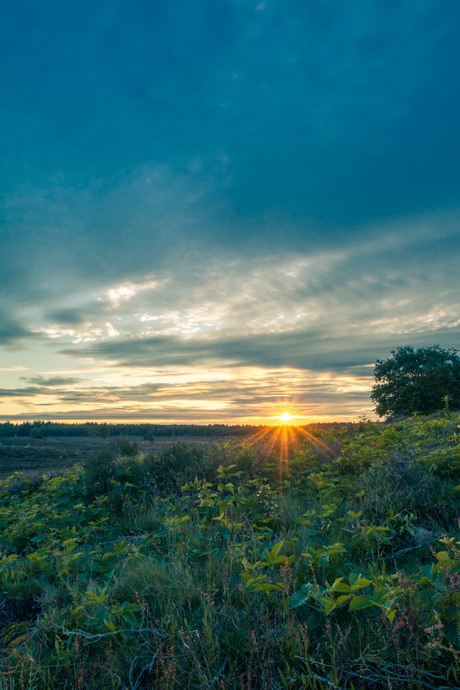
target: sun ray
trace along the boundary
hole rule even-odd
[[[308,432],[304,429],[301,427],[297,427],[297,431],[303,434],[309,438],[309,440],[310,440],[319,445],[329,453],[334,454],[334,452],[332,448],[331,448],[326,444],[321,441],[309,432]]]
[[[248,445],[256,443],[273,430],[273,427],[266,427],[261,430],[256,431],[255,433],[242,441],[240,445]]]
[[[269,441],[267,448],[267,455],[269,455],[273,450],[275,446],[277,440],[281,432],[283,427],[280,425],[272,429],[273,433],[271,438],[267,440]]]
[[[334,450],[307,430],[300,426],[293,426],[290,421],[296,419],[295,415],[286,412],[276,418],[281,421],[275,426],[269,426],[257,430],[251,435],[240,442],[239,446],[246,447],[262,442],[264,455],[268,458],[277,446],[279,477],[281,481],[289,462],[289,450],[292,444],[296,444],[304,437],[316,445],[328,456],[334,455]]]
[[[283,468],[287,467],[288,459],[288,427],[285,425],[279,428],[282,430],[281,437],[280,447],[279,464],[279,478],[281,482],[283,475]]]

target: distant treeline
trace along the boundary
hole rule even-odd
[[[248,425],[239,425],[215,424],[204,425],[186,424],[172,424],[168,425],[154,424],[112,424],[92,422],[78,423],[65,423],[37,420],[30,422],[14,423],[8,422],[0,423],[0,437],[30,437],[35,429],[41,437],[76,437],[99,436],[103,437],[116,436],[142,436],[147,439],[159,436],[165,437],[182,436],[207,436],[242,435],[249,434],[259,427]]]
[[[139,424],[86,422],[82,423],[64,423],[39,420],[16,423],[7,422],[0,423],[0,437],[34,437],[38,438],[51,437],[94,437],[99,436],[105,438],[112,436],[142,436],[146,440],[152,440],[156,437],[209,436],[213,437],[232,436],[238,435],[245,436],[263,428],[262,426],[246,425],[211,424],[207,425],[185,424],[157,424],[147,423]],[[330,423],[317,423],[302,425],[303,428],[312,432],[316,430],[325,429],[335,430],[341,427],[355,427],[363,424],[363,422],[354,423],[332,422]]]

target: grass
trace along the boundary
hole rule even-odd
[[[0,690],[108,688],[128,690],[181,688],[231,690],[302,688],[380,689],[458,687],[460,675],[460,536],[459,517],[460,475],[459,414],[447,413],[393,424],[317,429],[314,434],[281,428],[243,440],[202,448],[178,443],[156,454],[138,455],[135,445],[122,440],[61,477],[27,477],[17,473],[0,483],[1,604]]]

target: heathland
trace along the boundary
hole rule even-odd
[[[460,414],[448,411],[429,417],[414,417],[395,423],[264,428],[232,438],[200,444],[175,440],[164,446],[147,448],[124,436],[98,441],[93,453],[83,453],[75,466],[57,474],[17,472],[0,482],[1,644],[0,688],[66,689],[70,688],[169,689],[362,688],[425,688],[458,687],[460,683],[460,503]]]

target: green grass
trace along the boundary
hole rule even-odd
[[[121,443],[61,477],[30,478],[17,474],[0,483],[0,635],[0,690],[92,688],[141,689],[185,688],[229,690],[273,688],[412,689],[460,686],[460,538],[459,515],[460,473],[459,414],[448,413],[394,424],[317,429],[313,437],[299,432],[271,431],[263,438],[198,449],[179,443],[157,455],[135,456],[136,447]]]

